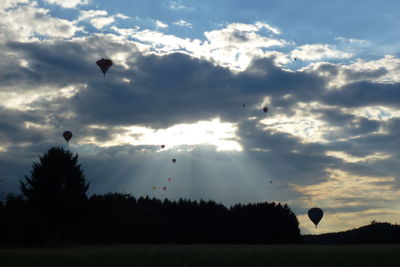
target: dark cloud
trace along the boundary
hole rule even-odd
[[[389,73],[389,71],[383,67],[378,68],[380,69],[372,70],[368,70],[358,71],[350,69],[345,69],[344,71],[345,79],[348,80],[352,81],[353,80],[364,80],[375,79],[385,75]]]
[[[9,144],[28,143],[35,143],[43,141],[48,137],[42,129],[34,127],[29,127],[24,124],[28,123],[32,123],[41,124],[45,122],[41,117],[39,112],[33,111],[19,111],[8,108],[0,108],[0,130],[0,144],[4,144],[9,145]]]
[[[333,105],[356,108],[357,107],[363,107],[373,105],[377,105],[390,106],[397,107],[400,100],[400,83],[390,84],[374,83],[365,81],[348,84],[344,86],[339,90],[334,90],[327,92],[321,100],[328,104]]]
[[[322,63],[316,68],[316,72],[321,73],[328,74],[328,76],[332,77],[338,75],[339,71],[337,66],[333,64],[329,63]]]
[[[373,105],[396,106],[399,102],[399,84],[381,84],[369,82],[360,82],[349,84],[337,90],[326,91],[327,80],[312,72],[287,71],[275,65],[273,58],[256,60],[244,72],[233,73],[208,61],[177,53],[160,56],[140,54],[132,43],[113,40],[110,36],[96,36],[72,41],[60,41],[28,43],[9,42],[7,49],[18,54],[16,58],[8,56],[0,65],[0,77],[3,87],[14,86],[17,93],[25,90],[40,91],[47,86],[60,94],[50,98],[44,95],[29,104],[27,111],[1,109],[0,126],[0,142],[7,145],[7,152],[0,152],[0,173],[7,181],[9,187],[15,189],[21,176],[28,174],[32,162],[53,145],[66,145],[61,135],[64,130],[71,130],[74,134],[71,149],[79,154],[88,179],[91,181],[91,192],[125,191],[136,195],[151,194],[150,186],[162,184],[166,178],[173,176],[175,184],[168,192],[171,198],[185,197],[194,199],[211,198],[228,204],[272,200],[287,201],[305,197],[291,188],[289,183],[305,186],[328,181],[330,174],[327,169],[345,170],[355,175],[399,177],[400,170],[396,161],[399,157],[399,120],[378,121],[346,113],[341,107],[353,108]],[[179,147],[161,152],[159,146],[136,146],[130,145],[107,147],[81,143],[85,137],[93,137],[99,143],[109,141],[113,135],[121,132],[121,126],[141,125],[161,129],[180,123],[189,123],[219,117],[224,121],[237,123],[239,143],[245,148],[243,152],[219,152],[212,146]],[[314,107],[309,113],[337,130],[325,135],[326,143],[307,143],[294,135],[265,129],[259,121],[278,114],[294,116],[302,103],[324,103],[338,107]],[[357,157],[365,157],[375,153],[391,155],[381,160],[351,163],[332,156],[327,156],[327,151],[341,151]],[[129,68],[115,62],[104,78],[94,61],[102,57],[110,57],[118,53],[127,55],[125,63]],[[66,98],[60,92],[61,88],[69,85],[80,88],[74,96]],[[337,75],[337,68],[327,64],[317,70]],[[269,113],[263,114],[261,104],[265,96],[270,98]],[[32,127],[28,129],[24,121],[48,126],[46,130]],[[29,68],[17,67],[20,57],[29,61]],[[364,77],[361,73],[347,73],[348,77],[360,79]],[[382,72],[366,74],[377,78]],[[350,211],[340,207],[331,212]],[[366,206],[360,206],[351,211],[364,210]],[[177,158],[177,164],[171,164],[171,158]]]
[[[248,114],[239,109],[244,102],[249,108],[261,103],[264,96],[280,99],[284,95],[291,94],[295,96],[291,101],[305,101],[315,98],[320,92],[323,85],[323,80],[314,75],[303,73],[294,73],[283,70],[274,65],[273,59],[256,60],[247,71],[237,74],[204,60],[195,59],[187,55],[177,53],[160,56],[152,55],[140,56],[131,44],[123,44],[111,41],[104,37],[92,37],[84,41],[67,42],[21,43],[9,43],[9,48],[24,54],[29,60],[32,73],[23,72],[21,80],[28,80],[27,84],[44,84],[57,87],[73,84],[86,84],[87,86],[67,102],[63,108],[73,108],[82,123],[102,123],[111,125],[136,124],[152,126],[156,128],[169,126],[178,123],[198,121],[218,116],[227,121],[239,121]],[[117,64],[111,67],[105,79],[101,79],[100,71],[94,63],[96,58],[111,53],[108,51],[131,54],[127,58],[128,70]],[[122,81],[129,78],[129,83]],[[43,106],[44,102],[36,104]],[[285,102],[286,107],[291,103]]]
[[[239,135],[241,138],[241,142],[245,149],[250,151],[246,152],[249,156],[260,164],[265,166],[265,172],[275,179],[279,179],[290,182],[294,182],[303,185],[307,185],[321,182],[327,180],[329,176],[326,169],[335,167],[340,161],[334,158],[325,155],[326,149],[323,145],[317,144],[305,144],[299,139],[284,133],[273,133],[262,129],[262,126],[253,121],[241,124]],[[260,151],[254,151],[254,149],[260,149]]]
[[[27,89],[36,89],[41,86],[64,86],[70,84],[75,84],[96,82],[98,77],[103,78],[96,62],[99,58],[107,57],[112,53],[132,53],[133,57],[136,50],[136,46],[113,41],[109,36],[94,36],[83,39],[78,39],[75,41],[60,41],[26,42],[8,42],[6,48],[19,54],[20,58],[28,60],[29,68],[17,67],[9,67],[13,65],[12,58],[6,58],[2,71],[3,76],[0,78],[6,82],[26,84],[31,87]],[[124,68],[115,64],[111,71],[117,74]],[[18,66],[21,64],[14,64]]]

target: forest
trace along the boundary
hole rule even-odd
[[[273,203],[238,204],[228,208],[211,200],[194,201],[186,199],[174,201],[143,197],[136,198],[132,195],[113,192],[87,196],[87,191],[90,186],[78,161],[78,156],[60,147],[52,147],[44,155],[39,157],[40,161],[33,164],[31,174],[20,181],[21,194],[8,194],[5,200],[0,203],[0,246],[42,246],[62,244],[143,244],[147,243],[162,244],[279,244],[301,243],[301,238],[297,217],[286,204]]]

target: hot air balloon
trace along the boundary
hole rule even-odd
[[[245,104],[242,105],[244,109],[245,105]]]
[[[176,163],[176,159],[172,159],[172,162],[175,163]]]
[[[165,145],[161,145],[161,148],[164,149],[165,147]]]
[[[63,134],[64,139],[67,141],[68,144],[69,141],[72,137],[73,136],[71,131],[65,131]]]
[[[268,108],[266,107],[263,108],[264,113],[267,113],[268,112]]]
[[[104,75],[104,77],[107,71],[113,64],[111,60],[110,59],[106,59],[102,58],[101,60],[96,61],[96,63],[100,68],[102,71]]]
[[[166,191],[167,189],[167,187],[165,186],[163,186],[163,190]]]
[[[323,212],[322,209],[315,207],[308,210],[308,216],[315,225],[317,229],[318,222],[319,223],[323,216]]]
[[[158,188],[156,186],[152,186],[152,189],[155,190]]]
[[[172,179],[170,178],[168,178],[168,180],[170,183]]]

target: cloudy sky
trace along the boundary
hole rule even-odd
[[[116,191],[141,196],[164,198],[212,199],[228,206],[237,203],[276,201],[288,203],[298,216],[303,234],[344,230],[366,224],[373,220],[399,223],[400,207],[400,4],[397,0],[309,1],[284,0],[280,1],[208,0],[113,0],[1,0],[0,18],[0,195],[19,191],[19,180],[29,173],[33,162],[51,146],[62,146],[78,154],[87,178],[91,183],[90,194]],[[314,228],[306,215],[308,209],[315,206],[323,208],[325,215],[318,228]],[[102,57],[112,59],[114,64],[104,77],[95,62]],[[72,130],[73,136],[68,146],[62,136],[64,130]],[[270,109],[266,115],[262,110],[266,105]]]

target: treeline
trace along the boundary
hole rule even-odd
[[[302,239],[305,244],[361,244],[385,244],[400,243],[400,226],[388,223],[384,223],[372,221],[371,224],[358,228],[346,231],[316,235],[306,235],[302,236]]]
[[[8,195],[5,205],[0,206],[0,245],[5,246],[28,246],[62,244],[105,244],[128,243],[175,243],[179,244],[202,243],[244,243],[248,244],[257,243],[269,244],[274,243],[300,243],[300,234],[297,218],[287,205],[272,203],[263,203],[243,205],[236,205],[228,209],[223,205],[210,201],[203,201],[199,202],[181,199],[176,202],[146,198],[135,199],[132,195],[116,193],[111,193],[103,195],[93,195],[78,209],[73,212],[60,213],[57,217],[49,219],[29,207],[28,203],[20,196]]]
[[[137,199],[129,194],[111,193],[87,197],[86,193],[89,187],[80,164],[76,161],[79,157],[61,148],[52,148],[40,158],[40,161],[32,165],[31,175],[20,181],[21,195],[8,195],[4,204],[0,202],[0,246],[29,246],[63,244],[103,244],[126,243],[243,243],[300,243],[299,223],[296,216],[286,204],[265,203],[238,205],[229,208],[211,201],[192,201],[184,199],[174,202],[141,197]]]

